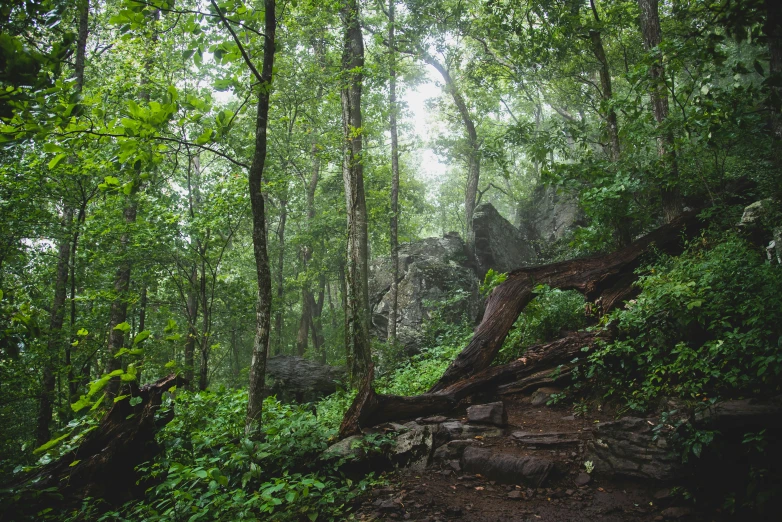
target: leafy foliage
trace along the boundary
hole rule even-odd
[[[639,283],[641,294],[624,309],[613,312],[609,318],[619,328],[619,338],[590,354],[582,376],[591,387],[599,386],[606,395],[620,399],[631,409],[643,411],[664,395],[700,401],[715,397],[760,396],[778,392],[779,377],[782,372],[782,298],[778,291],[782,282],[782,271],[767,262],[760,253],[743,239],[730,234],[723,238],[703,238],[679,258],[662,257],[653,265],[645,267]]]

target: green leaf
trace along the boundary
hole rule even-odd
[[[114,330],[118,330],[127,333],[131,330],[131,325],[126,322],[124,322],[119,324],[114,327]]]
[[[63,440],[72,434],[69,432],[57,438],[51,440],[42,445],[33,451],[33,454],[38,454],[44,452],[53,447]]]
[[[65,149],[59,145],[52,143],[45,143],[43,147],[44,151],[44,152],[51,153],[56,153],[65,152]]]
[[[88,335],[90,333],[84,328],[80,328],[77,332],[77,336],[79,336],[83,337]]]
[[[208,143],[211,139],[214,130],[208,129],[202,133],[196,140],[195,144],[202,145]]]
[[[74,467],[80,463],[82,461],[80,460],[74,460],[70,465],[69,463],[69,467]]]
[[[63,153],[56,155],[48,164],[48,169],[54,169],[66,156],[67,158],[67,154]]]
[[[135,337],[132,344],[136,345],[139,344],[143,342],[151,336],[151,331],[147,330],[146,330],[139,332]]]
[[[143,399],[139,396],[135,396],[137,397],[133,397],[129,400],[129,404],[132,406],[135,406],[141,403]]]

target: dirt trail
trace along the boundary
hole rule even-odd
[[[389,486],[371,491],[364,499],[355,516],[355,520],[368,521],[376,520],[449,521],[454,520],[477,521],[597,521],[718,520],[713,516],[705,517],[691,511],[682,500],[671,496],[658,484],[648,484],[629,480],[609,479],[584,473],[584,441],[590,437],[595,421],[612,420],[610,416],[601,414],[577,417],[565,406],[532,406],[528,398],[511,400],[505,399],[509,422],[503,436],[481,438],[474,443],[479,447],[491,449],[492,453],[511,453],[516,456],[534,456],[553,461],[555,466],[542,488],[533,488],[520,484],[508,484],[489,480],[481,475],[463,472],[454,462],[437,464],[423,471],[401,470],[389,476]],[[523,442],[511,434],[524,431]]]

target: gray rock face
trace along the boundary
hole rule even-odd
[[[345,380],[345,371],[343,367],[335,367],[323,364],[313,360],[295,356],[280,355],[269,358],[267,362],[267,375],[273,382],[270,387],[271,394],[276,394],[278,399],[284,402],[288,402],[295,399],[301,402],[310,402],[336,391],[336,381]]]
[[[577,198],[573,195],[566,194],[551,185],[539,185],[535,190],[530,200],[521,206],[518,211],[518,224],[523,236],[539,251],[544,250],[546,245],[564,237],[571,230],[586,223],[583,211],[579,208]]]
[[[562,392],[562,388],[550,387],[545,387],[537,389],[532,395],[531,398],[531,406],[542,406],[546,405],[553,395]]]
[[[469,422],[481,423],[486,424],[490,424],[501,427],[507,425],[507,414],[502,401],[491,403],[471,406],[467,408],[467,413]]]
[[[475,447],[467,447],[464,451],[462,458],[462,467],[466,472],[478,473],[490,479],[500,482],[515,484],[525,484],[532,487],[540,487],[548,477],[554,465],[550,460],[527,456],[523,457],[502,453],[495,453],[488,449]]]
[[[596,472],[662,481],[666,481],[681,478],[681,460],[673,455],[664,437],[653,440],[653,427],[656,422],[641,418],[627,417],[615,421],[598,423],[594,434],[594,438],[587,443],[587,459],[594,462]]]
[[[429,425],[422,426],[414,423],[409,423],[405,426],[408,430],[398,436],[396,439],[392,457],[393,462],[396,466],[405,467],[417,471],[421,471],[426,468],[431,458],[434,442],[434,433],[437,427]]]
[[[497,272],[509,272],[515,269],[532,264],[536,261],[537,255],[534,249],[519,230],[499,214],[497,210],[489,203],[482,203],[474,210],[473,228],[475,236],[475,254],[477,266],[478,277],[482,280],[488,270],[492,269]]]
[[[402,245],[399,254],[400,276],[398,301],[397,333],[399,342],[405,347],[408,353],[417,353],[422,337],[422,326],[425,320],[430,318],[433,310],[444,303],[444,317],[446,321],[459,322],[465,315],[469,321],[477,321],[482,313],[483,303],[478,290],[478,281],[468,260],[466,246],[458,234],[451,233],[441,238],[429,238]],[[391,278],[391,258],[377,258],[370,263],[369,291],[372,310],[372,328],[375,335],[384,341],[387,336],[388,322],[392,303],[390,294]]]

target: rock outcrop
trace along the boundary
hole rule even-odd
[[[549,185],[539,185],[534,191],[529,201],[519,207],[517,214],[517,222],[522,235],[536,250],[539,254],[546,250],[547,246],[562,238],[569,232],[586,223],[586,218],[578,203],[577,197],[566,193],[556,187]]]
[[[595,472],[611,475],[617,475],[659,481],[670,481],[682,476],[681,458],[677,457],[669,446],[664,436],[655,437],[654,427],[658,420],[632,417],[625,417],[615,421],[597,423],[593,441],[587,443],[588,458],[594,462]]]
[[[505,273],[521,267],[534,264],[538,254],[521,232],[503,217],[499,213],[490,203],[482,203],[475,209],[473,223],[473,227],[475,239],[475,252],[477,275],[481,281],[488,270],[492,269],[496,272]]]
[[[482,312],[482,301],[478,289],[478,282],[463,241],[457,233],[450,233],[441,238],[428,238],[400,246],[399,269],[397,333],[399,342],[403,345],[408,353],[416,353],[419,348],[422,336],[422,326],[435,309],[439,309],[446,321],[459,322],[464,317],[473,322],[479,318]],[[372,328],[376,336],[382,340],[386,338],[391,307],[391,263],[389,257],[374,259],[370,265],[369,291],[372,308]]]

